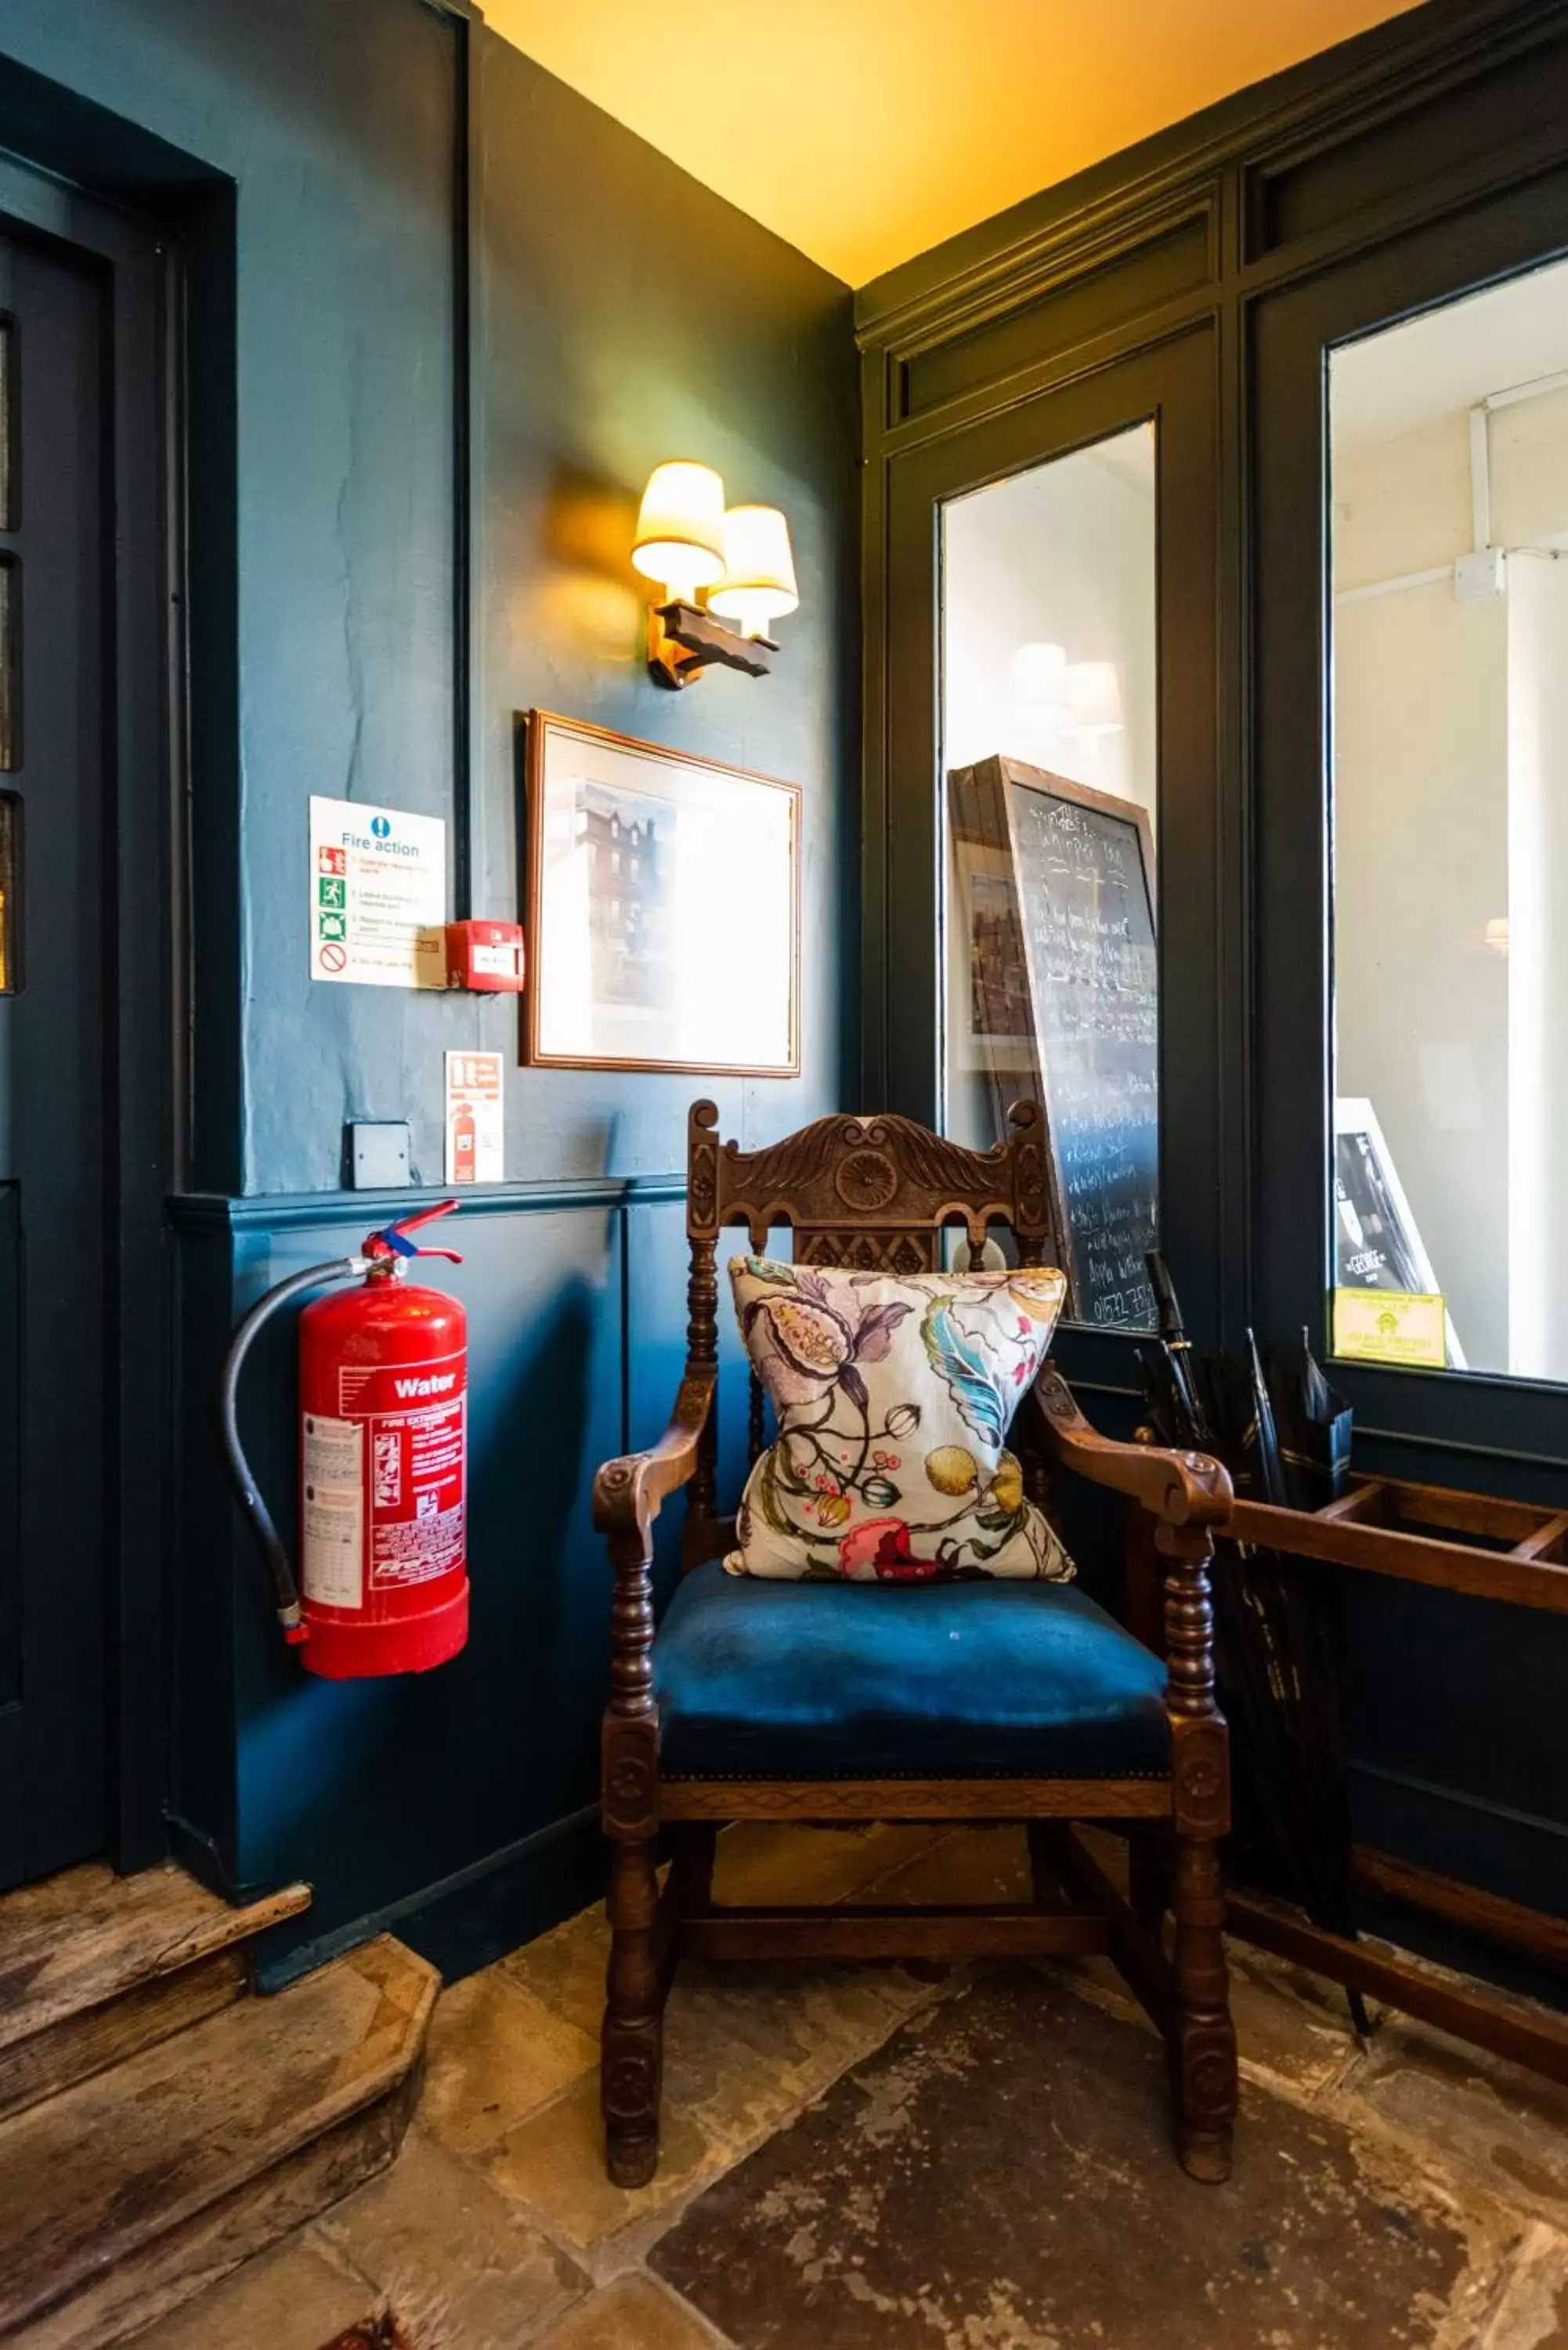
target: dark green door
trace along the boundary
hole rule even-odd
[[[115,854],[109,821],[108,579],[107,325],[103,278],[61,247],[1,234],[0,261],[0,791],[4,791],[5,992],[0,997],[0,1882],[39,1875],[102,1849],[109,1835],[109,1482],[111,1440],[105,1318],[110,1268],[109,975],[114,941],[106,885]]]

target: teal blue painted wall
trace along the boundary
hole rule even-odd
[[[234,407],[204,409],[196,430],[233,440],[235,609],[208,608],[209,752],[196,761],[198,1128],[194,1196],[171,1211],[182,1373],[170,1417],[180,1512],[172,1801],[179,1850],[230,1887],[303,1873],[317,1886],[312,1912],[271,1950],[273,1970],[442,1895],[424,1929],[451,1967],[475,1962],[512,1918],[533,1922],[576,1885],[603,1688],[607,1579],[585,1503],[596,1461],[658,1432],[680,1359],[682,1120],[696,1091],[718,1093],[725,1130],[763,1141],[843,1097],[841,943],[855,873],[857,390],[848,291],[487,32],[473,31],[473,121],[482,189],[472,225],[476,532],[474,908],[518,912],[514,712],[535,704],[781,775],[805,787],[804,1068],[799,1080],[749,1083],[522,1071],[513,1003],[313,984],[306,972],[306,800],[318,792],[453,817],[453,302],[459,31],[417,0],[0,0],[0,106],[8,58],[173,150],[161,161],[129,140],[125,183],[213,175],[232,184]],[[507,1176],[514,1185],[455,1235],[468,1260],[449,1282],[472,1312],[472,1640],[461,1661],[428,1679],[336,1689],[306,1680],[278,1644],[260,1573],[234,1525],[211,1445],[211,1381],[229,1324],[271,1281],[353,1243],[363,1205],[337,1197],[345,1118],[408,1117],[426,1180],[441,1177],[442,1051],[494,1045],[508,1055]],[[720,673],[677,697],[647,680],[627,546],[640,485],[655,461],[680,452],[717,463],[734,495],[778,502],[790,514],[803,593],[776,674],[762,682]],[[280,1341],[247,1382],[247,1419],[279,1512],[291,1512],[289,1347]],[[4,109],[19,145],[47,143],[29,88]],[[228,362],[214,341],[195,355],[208,390]],[[223,516],[200,514],[208,534],[221,574]],[[215,679],[233,650],[232,715]],[[228,236],[222,203],[203,236]]]

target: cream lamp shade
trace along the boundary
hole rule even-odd
[[[725,619],[738,623],[745,638],[762,637],[774,619],[796,610],[799,600],[786,518],[779,509],[759,505],[737,505],[724,515],[725,567],[722,578],[709,596],[709,609]]]
[[[658,465],[650,476],[643,496],[632,554],[633,564],[639,572],[666,585],[671,600],[691,600],[700,589],[710,587],[722,577],[725,569],[724,492],[721,476],[709,466],[687,461],[671,461]]]

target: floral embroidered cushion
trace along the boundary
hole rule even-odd
[[[1065,1284],[1060,1272],[1040,1268],[898,1276],[809,1267],[744,1255],[729,1265],[736,1307],[750,1357],[777,1415],[777,1439],[751,1471],[738,1519],[739,1547],[724,1562],[732,1573],[782,1579],[922,1580],[975,1576],[1070,1578],[1074,1566],[1038,1510],[1024,1495],[1021,1465],[1004,1443],[1013,1412],[1036,1376],[1061,1307]]]

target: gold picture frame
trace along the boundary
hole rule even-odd
[[[522,1017],[522,1060],[531,1066],[787,1077],[800,1075],[801,786],[535,709],[522,720],[527,967]]]

